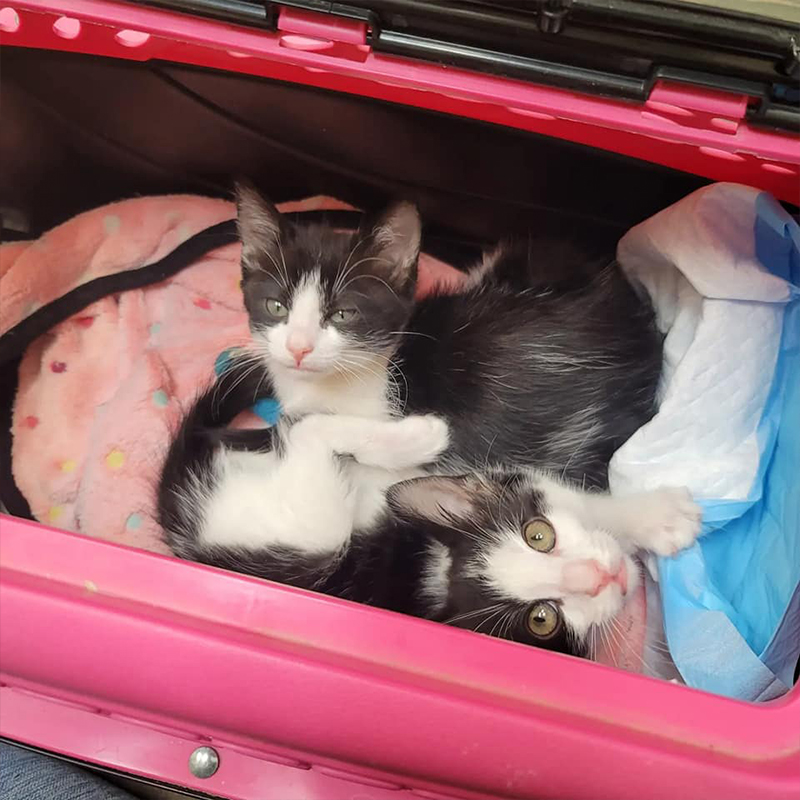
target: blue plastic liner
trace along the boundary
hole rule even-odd
[[[747,500],[736,502],[704,502],[704,533],[695,546],[674,558],[658,560],[667,639],[678,670],[689,685],[709,691],[746,700],[765,700],[780,695],[790,688],[800,653],[800,287],[800,227],[769,194],[763,193],[756,200],[755,240],[757,257],[768,270],[792,284],[792,299],[785,308],[780,349],[770,391],[758,429],[760,449],[759,469]]]

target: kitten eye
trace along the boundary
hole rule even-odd
[[[538,552],[547,553],[553,550],[556,539],[555,530],[548,520],[540,517],[529,521],[524,525],[523,534],[526,542],[530,547]]]
[[[278,300],[274,298],[268,298],[266,301],[266,308],[269,314],[275,318],[284,318],[288,316],[288,308]]]
[[[540,601],[533,605],[528,614],[526,620],[526,624],[529,631],[538,638],[548,638],[556,633],[561,625],[561,615],[557,607],[552,603],[548,601]]]
[[[358,313],[355,309],[336,309],[331,316],[331,320],[336,324],[343,324],[352,321]]]

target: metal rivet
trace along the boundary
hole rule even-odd
[[[212,747],[206,746],[201,746],[194,750],[189,759],[189,767],[190,771],[195,777],[203,779],[208,778],[215,774],[219,766],[219,758],[218,754]]]

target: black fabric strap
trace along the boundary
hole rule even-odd
[[[139,268],[96,278],[78,286],[52,302],[40,308],[16,325],[0,338],[0,364],[5,374],[5,366],[7,362],[22,355],[30,343],[53,327],[79,312],[96,301],[110,295],[160,282],[182,270],[207,253],[222,246],[237,241],[236,222],[231,220],[215,225],[198,233],[184,242],[158,262]]]
[[[223,222],[197,233],[159,261],[144,267],[97,278],[79,286],[47,305],[39,309],[0,337],[0,501],[11,515],[33,520],[29,505],[13,479],[11,457],[13,408],[18,386],[18,369],[23,353],[34,340],[55,326],[106,296],[160,282],[174,275],[192,264],[208,252],[238,240],[235,220]]]
[[[17,358],[6,364],[0,365],[0,500],[8,512],[14,516],[33,520],[29,505],[13,480],[11,454],[12,436],[12,415],[18,382],[18,369],[21,359]]]

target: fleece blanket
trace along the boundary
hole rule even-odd
[[[155,489],[169,439],[200,388],[208,383],[233,348],[246,344],[249,334],[240,287],[239,242],[216,248],[164,281],[106,296],[53,327],[27,347],[19,367],[19,381],[12,422],[12,466],[14,479],[36,519],[51,526],[167,555],[155,515]],[[35,241],[9,244],[0,247],[0,335],[5,334],[43,307],[95,279],[155,264],[199,233],[236,216],[231,202],[194,196],[166,196],[127,200],[80,214]],[[672,676],[662,668],[660,651],[647,644],[661,639],[660,624],[646,626],[647,618],[660,622],[657,605],[642,585],[619,620],[621,636],[600,643],[596,660],[635,671]],[[465,274],[424,253],[420,258],[418,292],[421,297],[436,287],[457,291]],[[354,210],[350,205],[325,196],[280,205],[282,212]]]

